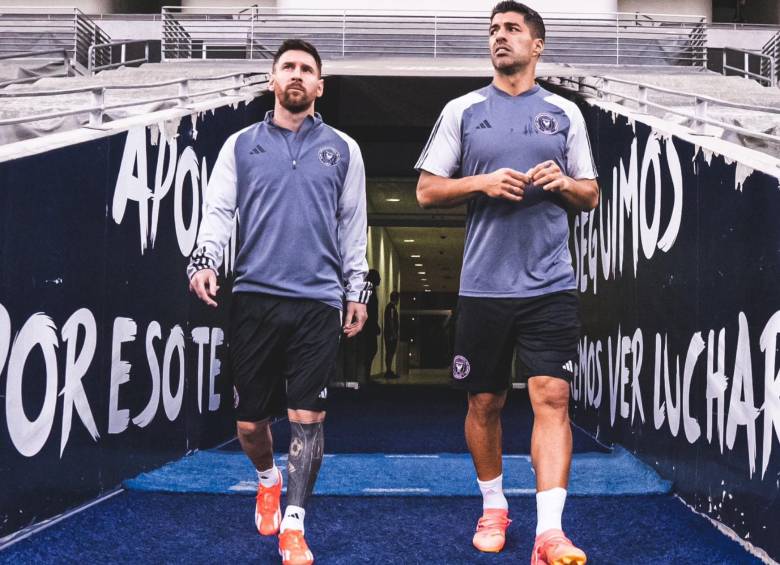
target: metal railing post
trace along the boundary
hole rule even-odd
[[[697,133],[704,134],[706,125],[703,120],[707,118],[708,110],[708,100],[697,97],[695,99],[695,112],[694,129]]]
[[[95,45],[90,45],[88,49],[87,62],[88,70],[91,74],[95,74]]]
[[[189,92],[189,79],[182,79],[178,84],[178,92],[179,106],[185,106],[190,103]]]
[[[103,87],[91,90],[91,99],[94,109],[89,112],[89,125],[92,127],[97,127],[102,125],[105,89]]]
[[[434,50],[433,55],[435,59],[437,56],[437,38],[438,16],[434,14]]]
[[[638,89],[639,91],[639,97],[641,101],[639,107],[640,112],[647,114],[648,112],[648,104],[647,106],[648,98],[648,89],[643,85],[639,85]]]
[[[722,50],[722,75],[726,76],[727,74],[727,49],[725,46]]]
[[[144,52],[144,56],[147,63],[149,62],[149,52],[150,50],[149,45],[149,41],[146,41],[144,45],[145,45]]]
[[[120,63],[125,63],[127,59],[126,58],[126,48],[127,44],[126,43],[122,43],[120,47]]]
[[[616,35],[616,64],[619,65],[620,63],[620,38],[619,19],[620,15],[616,12],[615,17],[616,25],[615,29]]]
[[[743,76],[748,77],[747,73],[749,72],[749,55],[746,51],[743,55],[743,64],[744,72]]]
[[[251,60],[255,57],[253,56],[254,36],[254,30],[255,10],[258,8],[255,6],[253,6],[250,13],[250,25],[249,44],[250,42],[249,49],[249,59]]]
[[[242,73],[237,75],[233,76],[233,81],[234,87],[231,91],[233,95],[238,96],[240,93],[240,89],[244,81],[244,74]]]
[[[345,57],[345,48],[346,26],[346,10],[344,10],[342,16],[342,57]]]

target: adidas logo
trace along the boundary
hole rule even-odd
[[[561,367],[565,370],[573,373],[573,363],[572,361],[568,361]]]
[[[255,146],[255,148],[250,151],[250,155],[256,155],[261,153],[265,153],[265,149],[260,145],[259,144]]]
[[[492,127],[488,120],[484,120],[475,128],[478,129],[491,129]]]

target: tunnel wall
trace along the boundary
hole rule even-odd
[[[161,465],[195,449],[214,446],[233,434],[233,393],[227,379],[224,308],[209,309],[190,295],[185,270],[202,214],[203,191],[221,145],[230,134],[260,118],[271,103],[265,97],[151,126],[140,125],[99,139],[0,163],[0,485],[0,538],[116,488],[122,480]],[[221,289],[221,303],[229,302],[229,282]]]
[[[582,103],[600,176],[601,200],[597,209],[573,218],[571,247],[581,298],[584,329],[576,375],[572,387],[574,421],[601,439],[627,447],[673,482],[677,492],[691,507],[729,527],[743,539],[780,559],[777,517],[780,513],[780,358],[777,354],[780,323],[780,191],[777,178],[748,167],[735,156],[707,151],[683,136],[661,132],[638,120]]]

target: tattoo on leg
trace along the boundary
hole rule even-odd
[[[323,423],[304,424],[296,422],[290,422],[291,428],[291,440],[287,468],[288,473],[287,504],[301,507],[305,507],[305,502],[311,494],[322,462],[324,449]]]

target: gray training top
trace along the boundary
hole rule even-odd
[[[596,173],[584,120],[575,104],[536,85],[530,90],[517,96],[512,96],[491,85],[450,101],[445,107],[415,167],[441,177],[458,178],[489,173],[505,167],[525,173],[538,164],[548,160],[555,161],[566,175],[575,179],[595,179]],[[469,201],[468,207],[464,258],[459,292],[461,296],[505,298],[530,297],[577,288],[568,243],[569,231],[567,213],[562,197],[535,186],[526,187],[522,202],[493,198],[480,194]]]
[[[236,213],[239,219],[239,250],[236,258],[234,292],[257,292],[283,297],[315,299],[341,310],[345,293],[348,301],[367,303],[371,286],[367,281],[366,240],[367,227],[364,165],[359,147],[349,136],[325,124],[318,114],[306,118],[298,132],[287,130],[272,123],[273,112],[267,112],[265,119],[230,136],[221,149],[208,183],[204,206],[204,216],[188,270],[189,276],[204,268],[218,269],[231,234]]]

